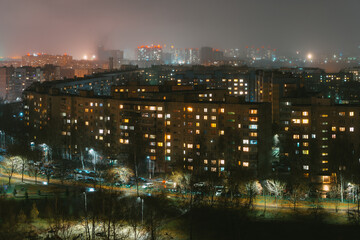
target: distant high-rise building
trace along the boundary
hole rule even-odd
[[[234,58],[237,59],[241,58],[241,56],[242,54],[240,49],[236,48],[234,49],[226,49],[224,52],[224,57],[230,58]]]
[[[161,61],[162,59],[162,47],[159,45],[153,45],[149,46],[142,46],[138,47],[137,52],[137,60],[140,61]]]
[[[12,74],[13,76],[14,68],[12,67],[4,67],[0,68],[0,100],[5,100],[7,99],[8,91],[8,85],[11,79]]]
[[[124,53],[123,51],[119,50],[107,50],[101,45],[100,45],[97,50],[97,59],[100,61],[109,61],[109,58],[113,58],[114,63],[118,62],[118,61],[123,59]],[[116,67],[116,64],[114,64],[114,67]]]
[[[60,66],[62,67],[70,65],[73,60],[73,57],[66,54],[62,55],[51,55],[38,53],[36,54],[28,54],[24,56],[22,56],[22,65],[24,66],[41,67],[45,65],[50,64]]]
[[[29,66],[25,67],[15,68],[12,75],[9,80],[7,86],[7,95],[6,100],[10,102],[16,101],[20,100],[22,96],[22,92],[34,82],[38,81],[42,78],[42,74],[40,70],[40,68],[28,67]]]
[[[209,47],[202,47],[200,50],[200,63],[203,64],[209,64],[213,63],[214,59],[214,53],[213,48]]]
[[[206,65],[211,65],[215,63],[217,61],[222,61],[224,58],[224,52],[223,52],[218,49],[214,49],[210,47],[202,47],[200,50],[200,63]]]
[[[187,48],[189,49],[185,49],[185,64],[199,64],[200,62],[199,49],[195,48],[197,49],[191,48]]]

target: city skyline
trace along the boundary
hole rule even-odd
[[[269,46],[280,50],[281,54],[292,55],[297,51],[306,52],[331,54],[335,52],[355,55],[359,54],[359,34],[350,30],[356,28],[356,9],[359,3],[351,0],[345,2],[335,1],[310,1],[294,2],[290,5],[284,0],[270,1],[227,1],[223,2],[209,1],[183,1],[179,2],[169,1],[105,1],[99,2],[91,0],[67,1],[45,1],[37,0],[29,2],[20,0],[2,3],[0,14],[0,31],[13,34],[2,34],[0,38],[0,56],[19,56],[26,52],[70,53],[76,58],[95,52],[97,45],[101,43],[112,49],[124,49],[132,54],[135,47],[152,43],[165,44],[172,44],[180,48],[210,46],[223,49],[228,48],[243,48],[247,46]]]

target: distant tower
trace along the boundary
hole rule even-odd
[[[212,48],[210,47],[202,47],[200,50],[200,60],[201,64],[209,64],[213,63],[214,59],[214,52]]]
[[[114,69],[114,58],[113,57],[109,57],[109,69],[112,70]]]
[[[106,61],[107,57],[106,58],[106,53],[103,45],[99,45],[97,49],[97,54],[98,60],[102,61]]]

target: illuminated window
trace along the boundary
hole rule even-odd
[[[224,135],[224,130],[221,130],[220,133],[220,135]]]
[[[309,170],[309,165],[303,165],[303,169],[305,170]]]
[[[163,114],[159,114],[158,113],[157,118],[163,118]]]
[[[204,112],[208,112],[208,109],[206,108],[204,108]]]
[[[211,123],[211,127],[214,128],[216,128],[216,123]]]
[[[336,131],[336,127],[334,125],[332,128],[332,131]]]
[[[253,137],[257,137],[257,132],[250,132],[250,136]]]
[[[162,111],[164,109],[161,107],[157,107],[158,112],[159,111]]]
[[[248,139],[244,139],[243,142],[243,144],[249,144],[249,140]]]
[[[349,130],[350,132],[354,132],[354,127],[350,127]]]
[[[197,120],[200,119],[200,115],[196,115],[196,118]]]
[[[243,162],[243,166],[245,167],[249,167],[249,162]]]
[[[308,116],[308,112],[307,111],[303,111],[305,112],[302,112],[303,117],[304,116]]]
[[[258,126],[256,125],[249,125],[249,129],[257,129]]]
[[[166,121],[166,125],[169,126],[171,125],[171,121]]]
[[[241,151],[241,146],[238,146],[238,150]]]
[[[309,143],[307,142],[303,142],[303,146],[305,147],[309,146]]]
[[[298,119],[292,119],[292,123],[296,124],[300,124],[300,121],[302,120]]]
[[[302,123],[304,124],[308,124],[309,122],[309,120],[307,119],[302,119]]]
[[[208,118],[208,116],[206,115],[204,115],[204,120],[207,120]]]
[[[226,112],[225,111],[224,108],[221,108],[220,111],[222,113]]]
[[[257,122],[258,120],[258,118],[256,117],[251,117],[248,119],[252,122]]]
[[[243,151],[245,152],[249,152],[249,147],[243,147]]]
[[[214,172],[216,172],[216,167],[211,167],[211,171]]]
[[[294,134],[293,137],[293,139],[299,139],[301,137],[297,134]]]
[[[187,110],[189,112],[193,112],[193,108],[192,107],[188,107]]]
[[[238,124],[238,128],[241,128],[241,124]]]
[[[200,123],[198,122],[196,122],[196,127],[200,127]]]
[[[125,123],[129,123],[129,119],[124,119],[123,122]]]
[[[307,135],[302,135],[303,140],[304,139],[308,139],[310,137]]]
[[[196,134],[200,134],[200,130],[196,130]]]
[[[257,114],[257,109],[250,109],[250,114]]]
[[[308,155],[309,154],[309,150],[302,150],[302,154],[304,155]]]
[[[339,112],[339,116],[345,116],[345,112]]]
[[[336,139],[336,134],[332,134],[332,139]]]
[[[163,142],[159,142],[156,144],[160,147],[163,147]]]
[[[216,113],[216,109],[214,108],[212,108],[212,113]]]
[[[85,121],[85,125],[88,126],[89,126],[89,122],[87,121]]]
[[[166,135],[166,139],[170,140],[171,139],[171,135]]]
[[[187,144],[187,148],[192,149],[193,148],[193,144]]]
[[[123,109],[123,105],[119,105],[119,109]]]
[[[328,115],[324,114],[320,116],[324,118],[328,117]]]
[[[216,120],[216,116],[211,116],[211,120]]]
[[[328,156],[328,153],[326,152],[324,152],[320,155],[324,156]]]
[[[225,164],[225,160],[220,160],[220,164],[223,165]]]
[[[329,162],[325,160],[322,161],[323,164],[327,164]]]
[[[206,158],[204,161],[204,164],[208,164],[208,160]]]
[[[339,131],[343,132],[347,129],[345,127],[339,127]]]
[[[354,112],[349,112],[349,116],[354,116]]]

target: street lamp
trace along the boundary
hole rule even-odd
[[[142,225],[143,223],[143,218],[144,204],[144,199],[139,197],[136,199],[138,200],[136,201],[140,203],[141,201],[141,209],[142,221]]]
[[[95,168],[96,164],[96,159],[97,155],[95,150],[94,152],[94,149],[91,148],[89,151],[89,152],[93,157],[93,158],[94,171],[96,171],[96,166]]]

